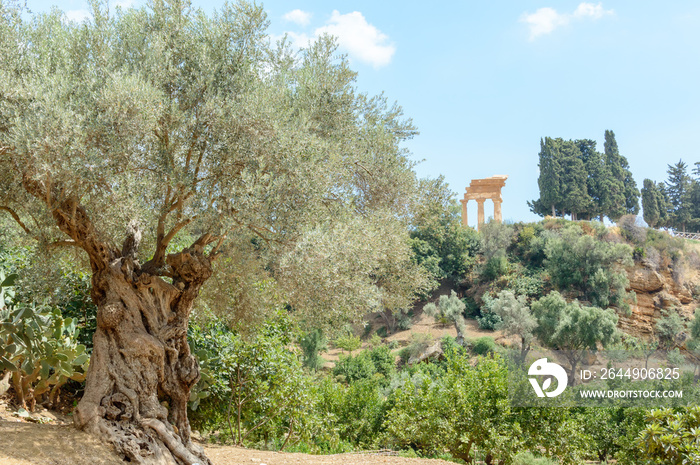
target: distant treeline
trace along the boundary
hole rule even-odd
[[[649,179],[644,179],[642,191],[641,189],[644,220],[652,227],[669,227],[683,231],[700,231],[700,162],[696,162],[691,176],[688,171],[688,165],[681,160],[673,165],[668,165],[668,177],[666,181],[657,183]]]
[[[639,210],[639,199],[640,193],[630,171],[627,159],[620,154],[613,131],[605,130],[604,153],[596,151],[596,142],[588,139],[572,140],[555,139],[547,137],[541,140],[541,149],[539,155],[539,180],[540,198],[528,203],[532,212],[542,216],[548,215],[557,216],[571,215],[572,220],[580,219],[609,218],[614,221],[626,214],[637,214]]]
[[[571,215],[572,220],[581,219],[608,218],[615,223],[622,215],[639,213],[639,201],[640,193],[630,171],[627,159],[620,154],[613,131],[605,130],[604,153],[596,151],[596,142],[588,139],[568,140],[547,137],[541,140],[541,149],[539,155],[539,179],[540,199],[527,202],[533,212],[542,216],[550,215],[557,216]],[[668,165],[668,180],[658,182],[645,178],[641,191],[643,214],[644,219],[650,227],[666,227],[684,231],[700,231],[700,162],[696,162],[691,175],[686,164],[681,160],[673,165]]]

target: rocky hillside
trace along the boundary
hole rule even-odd
[[[700,277],[697,269],[687,269],[683,278],[669,268],[656,271],[647,262],[637,263],[633,269],[628,270],[628,276],[630,283],[630,289],[635,292],[637,303],[631,305],[631,312],[630,316],[620,315],[619,325],[622,330],[630,334],[640,337],[648,337],[653,334],[656,322],[663,314],[665,310],[675,309],[684,320],[691,320],[698,305],[698,297],[696,288],[700,287]]]

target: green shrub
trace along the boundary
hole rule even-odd
[[[498,278],[507,274],[509,269],[509,264],[507,258],[503,255],[499,255],[489,259],[486,263],[481,274],[482,279],[485,281],[493,281],[498,279]]]
[[[583,235],[579,227],[569,227],[561,232],[560,236],[554,237],[548,240],[545,249],[546,256],[545,265],[554,285],[561,290],[578,292],[579,296],[597,306],[604,308],[614,306],[628,310],[630,305],[626,302],[632,297],[625,292],[629,282],[624,268],[633,265],[631,246],[606,242],[587,235]]]
[[[476,450],[490,455],[496,464],[501,460],[508,462],[520,446],[519,429],[510,410],[507,385],[508,379],[506,367],[499,358],[480,358],[475,366],[471,366],[468,355],[452,352],[446,355],[446,367],[443,375],[433,377],[426,371],[427,377],[406,377],[391,397],[394,406],[386,413],[386,433],[391,445],[403,448],[410,447],[420,450],[424,454],[442,453],[445,449],[455,457],[471,463]],[[422,364],[420,370],[427,370],[428,364]]]
[[[476,354],[481,355],[488,355],[486,354],[496,351],[497,345],[492,337],[488,336],[484,336],[475,340],[472,345],[472,349]]]
[[[380,345],[367,351],[370,358],[374,365],[376,372],[388,380],[394,374],[396,367],[395,358],[388,346],[384,345]]]
[[[526,451],[520,453],[514,457],[513,465],[556,465],[556,462],[550,459],[543,457],[535,457],[530,451]]]
[[[333,375],[337,377],[342,375],[342,379],[349,384],[362,379],[372,379],[377,371],[370,357],[364,352],[354,356],[341,354],[332,371]]]
[[[351,352],[357,349],[361,346],[361,340],[359,337],[352,334],[348,334],[339,337],[333,342],[334,346],[350,353]]]
[[[53,405],[62,387],[71,380],[84,382],[90,357],[84,345],[78,343],[79,330],[73,318],[63,318],[59,310],[13,302],[10,306],[0,307],[0,373],[10,370],[16,400],[22,407],[33,411],[35,404],[46,400]]]
[[[375,448],[378,444],[386,409],[386,401],[379,383],[373,379],[361,379],[350,385],[345,385],[325,378],[320,384],[316,408],[318,416],[329,419],[326,428],[337,432],[337,436],[359,448]]]
[[[650,463],[669,465],[682,465],[700,462],[700,406],[692,406],[676,413],[670,409],[652,410],[647,414],[647,426],[642,431],[638,439],[638,444],[642,457]]]
[[[238,444],[255,444],[263,440],[280,440],[284,444],[307,439],[317,431],[316,425],[321,420],[313,414],[314,410],[313,385],[312,378],[303,371],[301,361],[290,348],[295,334],[295,330],[284,310],[279,312],[273,319],[268,319],[256,333],[247,337],[232,332],[218,319],[203,327],[195,324],[190,325],[188,338],[201,367],[201,380],[191,392],[190,403],[190,420],[194,428],[212,431],[220,430],[223,436]]]
[[[316,371],[323,367],[325,361],[320,357],[320,353],[327,350],[327,342],[321,330],[318,328],[307,333],[298,340],[303,352],[303,365],[313,371]]]
[[[465,296],[462,300],[465,306],[464,315],[467,318],[474,318],[480,314],[479,307],[473,297],[469,296]]]
[[[663,311],[663,315],[656,321],[656,334],[659,339],[660,347],[664,349],[671,349],[675,344],[675,339],[678,334],[685,329],[685,324],[675,309],[671,309],[667,311]]]
[[[412,315],[411,313],[405,313],[401,312],[397,317],[396,328],[401,331],[405,331],[410,329],[413,326]]]

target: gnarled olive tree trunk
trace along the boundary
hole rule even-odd
[[[190,352],[186,337],[189,315],[201,285],[210,277],[212,268],[209,259],[203,254],[201,245],[195,245],[166,259],[173,277],[172,284],[142,269],[132,255],[127,254],[113,260],[93,275],[93,298],[97,305],[97,330],[93,339],[94,347],[86,382],[86,391],[76,410],[75,421],[79,428],[95,433],[114,444],[118,453],[135,463],[154,464],[210,464],[202,450],[192,443],[186,409],[191,387],[199,380],[199,369],[196,360]]]
[[[186,410],[191,388],[199,379],[199,369],[196,360],[190,352],[186,337],[189,316],[194,300],[203,284],[212,274],[211,262],[203,253],[201,244],[196,243],[192,247],[166,258],[173,284],[141,268],[133,256],[128,253],[112,260],[103,268],[94,271],[92,296],[97,305],[97,330],[93,339],[94,347],[86,383],[86,391],[76,410],[75,421],[78,427],[99,435],[114,444],[118,453],[135,463],[154,464],[210,464],[203,452],[191,442],[189,424]]]
[[[158,222],[156,251],[153,258],[141,266],[136,256],[141,235],[135,223],[129,224],[129,231],[121,251],[101,239],[85,209],[74,196],[64,197],[60,188],[24,174],[23,183],[26,191],[45,202],[60,230],[72,239],[65,242],[82,249],[88,254],[92,271],[92,297],[97,307],[97,330],[93,337],[94,347],[87,375],[85,393],[78,405],[74,418],[77,427],[98,435],[115,446],[117,452],[127,460],[139,464],[212,465],[201,449],[192,443],[187,408],[191,387],[200,379],[199,367],[187,344],[187,326],[194,301],[201,287],[212,274],[212,261],[215,250],[205,255],[204,248],[215,240],[211,234],[204,234],[191,247],[166,257],[165,251],[169,240],[186,221],[178,224],[166,235],[164,231],[165,213]]]

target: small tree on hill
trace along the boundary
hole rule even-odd
[[[461,344],[464,340],[464,333],[466,328],[466,324],[463,313],[467,306],[460,300],[453,289],[450,296],[445,295],[441,295],[437,306],[431,302],[424,306],[424,312],[428,315],[433,317],[437,321],[444,321],[452,323],[455,327],[457,331],[457,341]]]
[[[530,349],[535,329],[537,325],[537,321],[531,312],[525,296],[521,295],[517,296],[510,290],[504,290],[499,293],[496,298],[491,301],[490,311],[496,314],[501,318],[501,322],[497,324],[495,329],[501,330],[508,336],[516,336],[520,338],[520,358],[521,362],[525,360]]]
[[[558,292],[553,291],[532,304],[532,311],[538,324],[533,332],[545,346],[562,352],[569,362],[568,372],[570,383],[574,384],[576,369],[583,357],[586,350],[596,351],[599,345],[606,346],[616,341],[618,337],[618,332],[616,328],[618,318],[613,310],[584,306],[577,301],[567,302]]]

